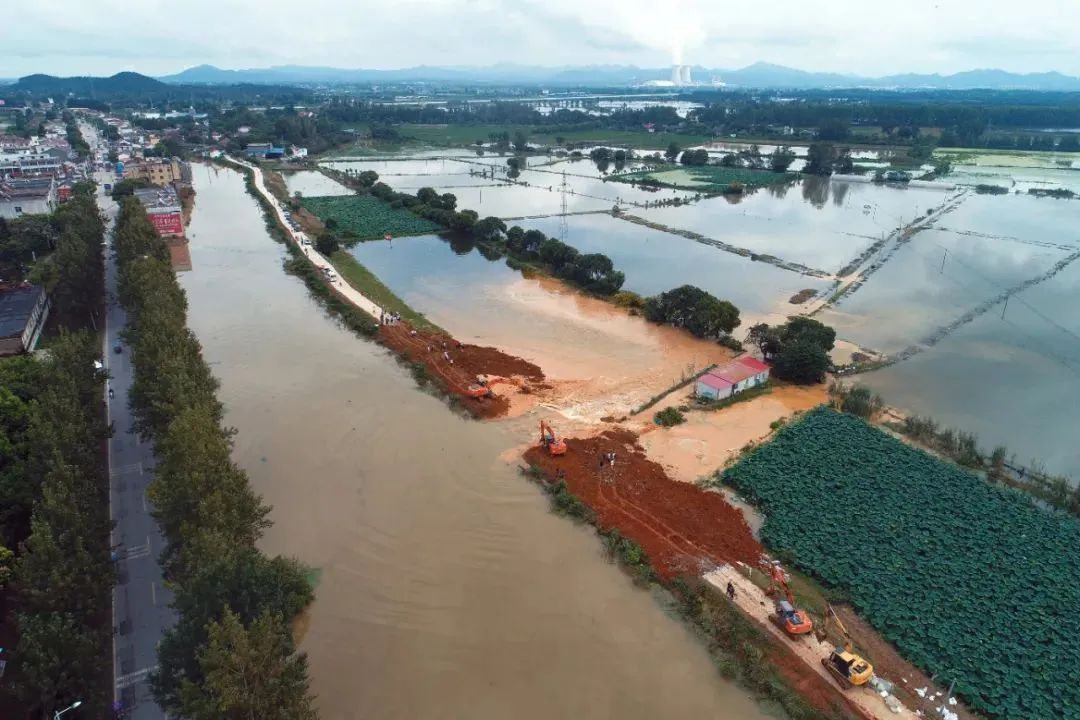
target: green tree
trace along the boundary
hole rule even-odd
[[[790,147],[786,146],[778,146],[770,156],[770,169],[774,172],[786,172],[796,158],[796,154]]]
[[[830,366],[828,354],[818,345],[806,339],[801,339],[785,345],[776,356],[773,363],[772,372],[778,378],[802,384],[813,384],[823,381]]]
[[[297,653],[280,618],[265,613],[245,628],[236,614],[227,611],[221,621],[208,625],[209,642],[197,657],[204,679],[201,683],[185,682],[181,690],[180,715],[191,720],[312,720],[317,717],[309,694],[306,656]]]
[[[520,129],[515,132],[513,145],[516,152],[523,153],[528,150],[528,139],[526,133]]]
[[[681,152],[681,148],[675,142],[671,142],[665,152],[666,159],[670,162],[674,162]]]
[[[651,321],[685,328],[698,337],[720,339],[727,336],[740,324],[739,311],[732,303],[717,298],[705,291],[692,285],[684,285],[648,299],[645,304],[644,313],[646,318]]]
[[[832,174],[834,169],[834,164],[836,160],[836,151],[835,146],[830,143],[822,142],[815,142],[810,144],[808,151],[807,163],[803,171],[809,174],[828,176]]]

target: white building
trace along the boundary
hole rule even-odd
[[[748,355],[711,370],[699,378],[695,384],[696,396],[701,399],[712,400],[721,400],[732,396],[749,388],[758,386],[769,380],[769,365]]]
[[[30,214],[50,214],[57,205],[56,181],[53,176],[24,179],[11,179],[0,182],[0,217],[11,219]]]

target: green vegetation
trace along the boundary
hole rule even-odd
[[[630,172],[611,177],[612,181],[634,184],[642,183],[665,187],[708,193],[739,193],[745,190],[763,187],[790,179],[793,175],[757,169],[711,165],[699,165],[676,169],[664,168]]]
[[[673,406],[657,412],[654,415],[654,422],[663,427],[672,427],[686,422],[686,417],[678,408]]]
[[[611,296],[618,292],[625,279],[624,273],[615,269],[610,257],[600,253],[580,253],[577,249],[534,229],[527,231],[518,226],[507,227],[499,218],[488,217],[476,223],[472,235],[479,242],[520,262],[536,266],[544,272],[559,278],[590,293],[602,296]]]
[[[396,207],[371,195],[343,195],[319,197],[303,197],[302,206],[325,222],[333,221],[345,232],[353,233],[355,238],[360,240],[381,239],[388,233],[394,236],[416,235],[437,232],[441,228],[434,223],[418,216],[401,206]]]
[[[719,340],[728,336],[740,324],[739,311],[734,305],[725,300],[721,300],[701,289],[691,285],[685,285],[647,299],[644,310],[645,318],[653,322],[668,324],[686,329],[697,337]]]
[[[1080,687],[1070,679],[1080,660],[1080,622],[1068,609],[1080,605],[1080,555],[1080,525],[1075,518],[1038,508],[1023,494],[991,485],[976,475],[900,442],[854,416],[819,407],[785,429],[724,473],[722,478],[758,505],[767,517],[761,536],[768,545],[793,557],[795,565],[849,594],[856,607],[908,658],[943,681],[956,682],[955,691],[976,709],[1000,718],[1062,717],[1080,704]]]
[[[560,480],[554,483],[543,485],[544,491],[548,494],[553,511],[560,515],[571,517],[577,521],[590,523],[594,521],[594,515],[592,510],[571,493],[564,481]]]
[[[996,185],[979,183],[974,187],[977,194],[1001,195],[1009,193],[1009,189],[1008,188]]]
[[[111,665],[100,660],[108,656],[111,636],[109,608],[114,575],[109,555],[108,476],[101,448],[109,433],[101,408],[106,373],[94,367],[101,355],[99,337],[92,332],[103,305],[104,266],[101,249],[105,229],[93,198],[93,183],[79,183],[71,199],[50,215],[28,216],[0,224],[0,276],[17,281],[28,277],[53,292],[52,325],[57,329],[45,356],[22,356],[0,359],[0,597],[4,636],[18,635],[9,653],[0,710],[5,717],[48,716],[79,698],[89,713],[103,716],[108,706]]]
[[[747,342],[757,346],[766,360],[772,363],[772,374],[777,378],[801,384],[810,384],[822,382],[831,364],[829,354],[835,343],[835,330],[814,319],[793,316],[786,324],[771,327],[764,323],[752,326],[748,331]]]
[[[329,258],[340,276],[353,287],[358,290],[378,305],[386,310],[398,313],[413,326],[420,329],[443,332],[440,328],[409,306],[395,294],[372,273],[345,250],[337,250]]]
[[[125,335],[135,361],[135,376],[130,395],[137,433],[155,444],[158,463],[148,493],[167,544],[160,560],[174,592],[178,620],[159,644],[159,669],[152,678],[155,697],[170,714],[199,720],[222,717],[265,717],[314,718],[312,699],[307,689],[306,657],[295,650],[289,625],[313,597],[304,566],[285,557],[266,558],[255,545],[269,524],[269,509],[251,488],[246,475],[231,459],[233,431],[222,426],[222,407],[216,396],[217,383],[202,357],[199,342],[186,326],[186,299],[171,269],[166,244],[157,236],[138,201],[123,199],[118,217],[114,245],[120,271],[119,294],[130,321]]]

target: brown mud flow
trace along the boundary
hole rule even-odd
[[[393,324],[381,324],[378,337],[381,343],[393,350],[410,363],[419,363],[449,393],[462,399],[468,412],[477,418],[492,418],[505,415],[510,407],[509,393],[529,393],[546,388],[543,372],[534,364],[489,347],[461,343],[448,335],[415,329],[403,320]],[[485,395],[476,397],[479,376],[513,379],[514,383],[500,384]]]

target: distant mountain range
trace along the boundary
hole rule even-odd
[[[612,65],[551,67],[510,64],[477,67],[427,66],[388,70],[358,69],[289,65],[259,69],[227,70],[204,64],[156,79],[134,72],[121,72],[109,77],[80,76],[63,78],[41,74],[28,75],[3,88],[3,92],[91,97],[114,96],[172,96],[183,86],[201,93],[218,93],[228,87],[247,87],[251,93],[274,91],[291,93],[289,86],[321,84],[383,84],[406,83],[459,84],[520,84],[603,87],[631,86],[670,78],[670,69]],[[930,74],[902,74],[874,78],[834,73],[815,73],[767,63],[756,63],[740,69],[726,70],[692,67],[693,80],[706,84],[716,79],[735,88],[805,89],[860,88],[912,90],[921,89],[963,90],[971,89],[1069,91],[1080,91],[1080,78],[1055,72],[1020,74],[995,69],[975,70],[948,75]]]
[[[514,64],[498,64],[489,66],[421,66],[389,70],[359,69],[290,65],[256,69],[226,70],[210,65],[199,65],[159,79],[167,83],[206,84],[261,83],[287,84],[294,83],[388,83],[411,82],[456,83],[527,83],[561,85],[633,85],[652,80],[664,80],[670,78],[670,69],[614,65],[548,67]],[[995,69],[979,69],[949,75],[931,74],[903,74],[875,77],[847,74],[810,72],[773,64],[759,62],[740,69],[713,69],[694,66],[691,71],[696,82],[709,83],[714,77],[730,86],[753,88],[786,88],[801,89],[820,88],[973,89],[1010,89],[1080,91],[1080,78],[1055,72],[1021,74]]]

